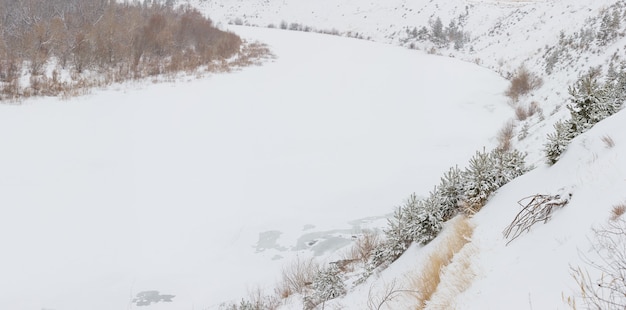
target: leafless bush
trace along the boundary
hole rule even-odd
[[[283,267],[281,281],[276,288],[278,296],[285,299],[295,293],[303,293],[307,286],[311,284],[319,269],[319,265],[312,259],[304,259],[298,258],[287,266]]]
[[[542,113],[543,111],[538,102],[534,101],[533,100],[528,108],[528,113],[529,117],[530,117],[538,113]]]
[[[516,118],[520,121],[526,120],[527,118],[531,117],[537,113],[540,112],[541,109],[536,101],[534,101],[527,107],[521,106],[517,106],[515,110]]]
[[[521,106],[517,106],[515,109],[516,118],[521,121],[526,120],[529,116],[528,111],[525,107]]]
[[[351,247],[347,256],[351,259],[356,260],[364,264],[367,264],[371,257],[373,251],[381,245],[382,241],[379,234],[375,231],[369,230],[364,230],[362,235],[358,238],[357,238],[352,247]]]
[[[599,259],[593,260],[585,256],[583,258],[591,267],[601,274],[599,278],[592,277],[586,269],[579,266],[571,268],[571,273],[580,288],[580,295],[588,309],[626,309],[626,219],[619,218],[594,230],[594,239],[592,243],[592,252],[597,253]],[[575,304],[572,300],[569,305]]]
[[[529,93],[531,91],[540,87],[543,83],[542,79],[536,75],[530,72],[522,65],[517,71],[510,79],[510,85],[505,94],[509,97],[516,102],[519,100],[519,97]]]
[[[615,145],[615,143],[611,136],[606,135],[601,138],[601,139],[604,143],[606,148],[613,148]]]
[[[257,65],[261,64],[264,59],[270,59],[275,57],[270,50],[267,45],[259,42],[250,42],[252,43],[245,42],[243,46],[237,56],[235,60],[231,62],[226,66],[231,67],[243,67],[253,65]]]
[[[610,219],[611,221],[615,221],[622,217],[622,215],[626,213],[626,203],[621,203],[612,207]]]
[[[416,294],[416,291],[408,290],[404,289],[398,285],[396,280],[394,280],[390,283],[384,285],[384,290],[379,294],[375,294],[373,291],[373,284],[370,288],[368,294],[367,306],[368,310],[379,310],[387,303],[392,301],[396,298],[403,294]]]
[[[503,151],[507,151],[511,149],[511,141],[513,137],[514,129],[514,123],[509,121],[502,127],[498,133],[497,140],[498,138],[498,148]]]
[[[249,291],[247,298],[243,299],[237,303],[233,303],[223,304],[219,306],[219,310],[276,310],[280,305],[280,301],[278,297],[273,295],[267,295],[259,288]]]

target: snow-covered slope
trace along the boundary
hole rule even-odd
[[[591,66],[603,65],[626,44],[622,35],[606,46],[571,51],[576,57],[560,61],[549,76],[546,72],[546,53],[554,51],[561,33],[567,38],[586,26],[598,26],[598,15],[616,1],[436,1],[307,1],[189,0],[217,21],[225,23],[241,18],[244,23],[260,25],[294,23],[370,38],[378,43],[317,34],[266,29],[229,28],[247,38],[267,42],[278,58],[262,66],[196,80],[182,80],[169,84],[128,84],[65,101],[49,98],[30,100],[19,106],[0,106],[0,203],[4,212],[0,220],[0,309],[135,309],[132,299],[138,292],[154,290],[176,296],[173,303],[155,303],[144,309],[215,309],[222,301],[237,300],[258,286],[271,290],[284,265],[297,257],[333,258],[363,227],[383,228],[385,216],[411,192],[425,195],[449,166],[464,164],[477,149],[495,147],[497,130],[513,116],[513,108],[536,102],[543,111],[517,124],[516,134],[527,125],[528,135],[513,142],[539,168],[501,188],[471,221],[477,227],[463,258],[475,276],[462,294],[442,297],[460,309],[566,309],[561,297],[576,294],[569,267],[583,264],[577,251],[589,253],[591,228],[606,222],[612,206],[626,199],[621,196],[625,184],[623,111],[575,139],[557,166],[545,167],[541,148],[553,123],[566,115],[567,86]],[[359,310],[367,307],[370,296],[383,294],[389,283],[407,284],[441,242],[440,237],[425,247],[414,246],[392,266],[328,305]],[[520,209],[516,201],[531,194],[550,194],[573,193],[570,203],[545,224],[541,223],[506,247],[501,233]],[[451,20],[461,21],[472,40],[461,50],[408,39],[406,32],[429,24],[439,16],[446,26]],[[521,65],[543,76],[544,86],[515,103],[503,96],[507,77]],[[413,308],[413,300],[407,295],[386,305],[390,309]],[[302,308],[298,300],[289,300],[284,308]],[[608,149],[602,139],[607,134],[616,144]],[[388,45],[412,45],[422,52]],[[422,51],[456,58],[428,55]]]
[[[455,274],[444,276],[438,292],[442,296],[435,296],[427,309],[571,309],[567,302],[568,298],[576,298],[579,307],[584,307],[580,295],[580,288],[573,277],[573,269],[582,268],[594,281],[601,278],[601,272],[589,263],[606,264],[606,251],[603,257],[598,256],[597,236],[592,230],[606,228],[611,221],[613,208],[626,202],[626,163],[623,159],[626,151],[626,137],[623,129],[626,118],[625,110],[605,120],[586,133],[574,139],[570,147],[560,161],[552,167],[540,167],[504,186],[491,198],[489,202],[471,221],[475,228],[470,242],[452,260],[451,266],[463,265]],[[405,291],[383,305],[383,309],[407,309],[415,307],[417,300],[413,295],[416,279],[432,253],[444,245],[450,233],[448,226],[438,238],[423,248],[414,246],[388,268],[345,296],[332,302],[329,307],[339,306],[343,309],[369,309],[372,301],[380,301],[390,289]],[[537,194],[571,196],[569,202],[561,208],[556,208],[550,220],[546,222],[540,221],[507,245],[508,240],[502,233],[531,199],[523,199]],[[623,237],[615,236],[614,250],[623,251],[625,246]],[[464,277],[470,279],[468,287],[459,284]],[[459,290],[455,285],[463,287],[460,294],[448,294]],[[606,137],[610,137],[614,145],[607,144]]]
[[[461,308],[474,309],[566,309],[570,308],[562,301],[562,296],[578,296],[580,289],[572,277],[572,268],[587,268],[596,280],[601,276],[585,259],[604,264],[596,255],[593,245],[595,238],[592,228],[598,229],[608,224],[612,207],[622,204],[626,198],[626,152],[626,137],[624,133],[626,113],[622,111],[598,124],[590,131],[574,139],[561,160],[552,167],[541,167],[517,179],[500,190],[474,219],[476,226],[472,242],[479,248],[475,259],[480,271],[472,285],[455,303]],[[506,246],[502,232],[521,209],[516,201],[534,194],[564,195],[571,194],[570,202],[561,209],[555,211],[551,220],[546,223],[540,222],[534,225],[528,234],[524,234]],[[610,147],[604,140],[608,136],[616,144]]]

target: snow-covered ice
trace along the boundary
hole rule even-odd
[[[385,215],[413,191],[424,196],[448,166],[465,163],[475,150],[495,145],[494,134],[513,113],[502,92],[508,83],[498,75],[476,65],[388,45],[338,37],[263,29],[233,28],[238,34],[268,43],[278,58],[263,65],[227,74],[160,84],[126,84],[68,100],[49,98],[31,99],[20,105],[0,105],[0,202],[3,211],[0,220],[0,309],[129,309],[131,296],[149,289],[176,296],[173,302],[150,306],[155,309],[198,309],[242,296],[256,285],[273,285],[283,263],[297,255],[312,255],[313,251],[297,250],[298,239],[307,234],[320,239],[321,232],[340,231],[345,234],[360,227],[351,221]]]

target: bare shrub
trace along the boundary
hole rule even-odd
[[[622,217],[622,215],[626,213],[626,203],[622,203],[612,207],[610,218],[611,221],[615,221]]]
[[[283,267],[282,274],[282,278],[276,289],[278,296],[285,299],[295,293],[303,293],[306,288],[312,283],[319,270],[319,265],[312,259],[304,259],[298,258],[290,264]]]
[[[534,101],[532,101],[527,111],[528,112],[528,116],[530,117],[538,113],[543,113],[543,111],[538,102]]]
[[[395,279],[392,282],[384,285],[384,290],[379,294],[375,294],[373,291],[373,284],[370,288],[368,293],[367,308],[369,310],[379,310],[387,303],[392,301],[398,297],[403,294],[414,294],[418,292],[404,289],[401,286],[400,287]]]
[[[240,302],[236,303],[221,304],[218,309],[223,310],[277,310],[281,303],[278,297],[274,295],[266,295],[261,289],[257,287],[249,292],[247,298],[241,300]]]
[[[541,109],[536,101],[532,101],[528,107],[521,106],[517,106],[515,110],[516,117],[519,121],[523,121],[541,111]]]
[[[371,257],[375,249],[379,247],[383,242],[378,232],[371,230],[364,230],[362,235],[358,238],[356,240],[353,245],[350,249],[347,255],[350,259],[356,260],[364,264],[367,264]]]
[[[424,309],[437,289],[441,281],[441,270],[450,263],[456,254],[469,242],[472,235],[474,227],[466,216],[460,215],[448,222],[452,230],[441,243],[439,247],[430,255],[422,269],[416,277],[412,279],[412,288],[419,293],[416,294],[417,304],[417,309]]]
[[[538,88],[543,84],[543,80],[541,78],[527,70],[524,66],[521,66],[511,78],[509,87],[505,93],[506,95],[516,102],[519,100],[519,97],[527,94],[531,91]]]
[[[517,106],[515,109],[516,118],[521,121],[526,120],[529,116],[528,111],[529,110],[522,106]]]
[[[588,309],[626,309],[626,219],[619,218],[594,230],[594,240],[592,240],[592,252],[597,253],[599,259],[593,260],[583,256],[583,260],[600,274],[599,278],[594,277],[589,274],[588,270],[579,266],[571,268],[571,273],[579,287],[580,291],[580,296]],[[568,297],[568,301],[570,305],[575,305],[575,301]]]
[[[235,59],[228,64],[229,67],[241,67],[253,65],[257,65],[261,64],[264,59],[270,59],[276,57],[271,52],[267,45],[259,42],[244,42],[243,46]]]
[[[511,149],[511,141],[513,137],[514,129],[514,123],[510,121],[503,126],[498,133],[497,139],[498,141],[498,148],[503,151],[507,151]]]
[[[613,148],[615,145],[615,143],[611,136],[606,135],[601,138],[601,139],[604,143],[606,148]]]

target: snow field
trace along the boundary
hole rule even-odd
[[[424,195],[450,165],[465,163],[477,148],[494,146],[493,134],[512,113],[502,94],[507,82],[490,71],[467,63],[382,44],[328,36],[259,29],[232,28],[243,36],[267,42],[278,57],[275,61],[235,73],[173,83],[121,86],[122,90],[97,90],[91,95],[65,101],[51,98],[32,99],[19,106],[0,106],[0,143],[4,146],[0,156],[0,200],[5,212],[0,221],[0,242],[4,247],[0,265],[1,283],[0,309],[96,309],[128,308],[130,296],[149,289],[176,296],[173,303],[149,306],[155,309],[185,309],[218,305],[222,301],[239,298],[258,285],[271,288],[283,264],[297,255],[310,256],[311,251],[296,251],[296,244],[304,234],[339,229],[357,229],[348,222],[387,213],[414,190]],[[258,248],[261,232],[279,231],[273,247]]]

